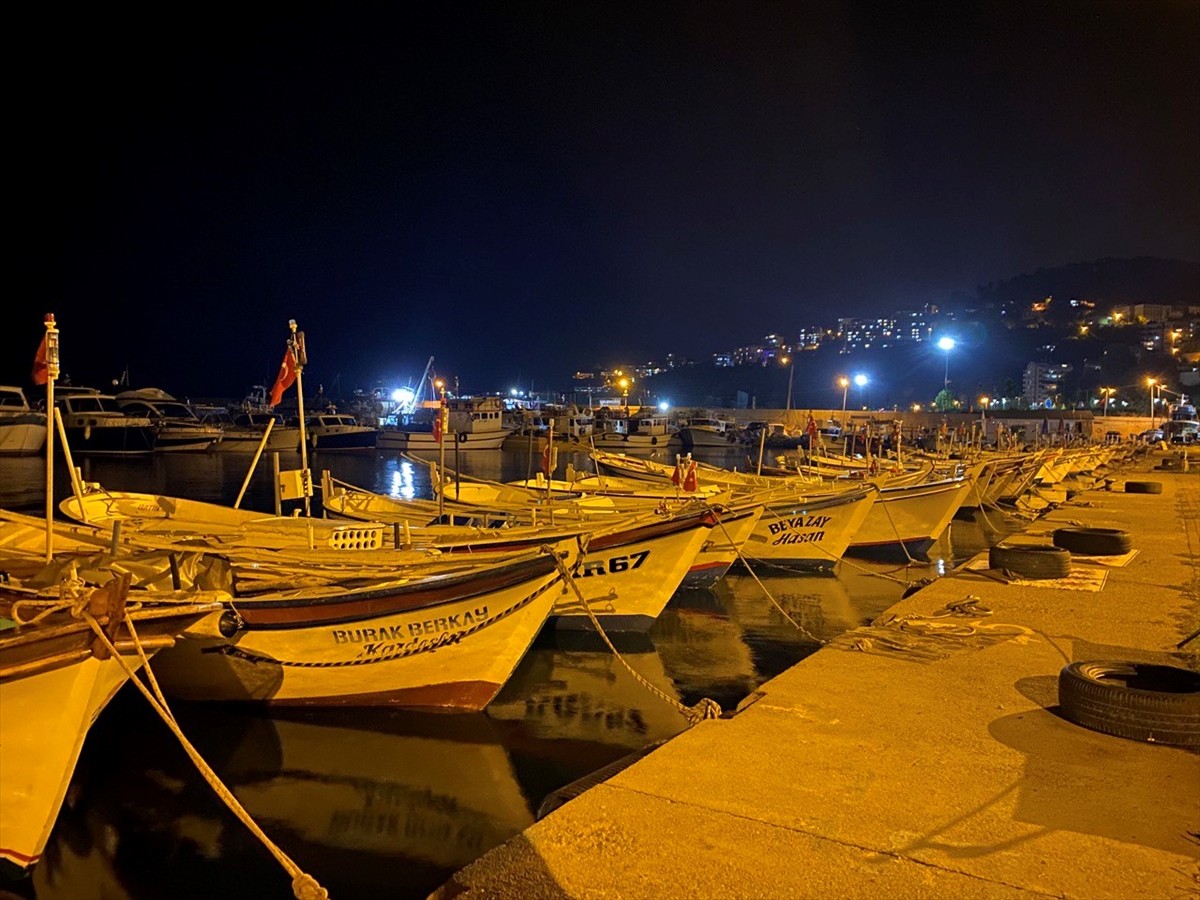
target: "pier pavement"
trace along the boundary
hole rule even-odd
[[[1074,724],[1057,714],[1057,674],[1066,663],[1083,660],[1133,660],[1200,669],[1200,638],[1178,646],[1200,626],[1200,457],[1182,472],[1178,455],[1156,450],[1034,521],[1014,541],[1050,544],[1054,528],[1070,525],[1123,529],[1132,535],[1134,552],[1115,563],[1073,561],[1068,580],[1004,583],[986,570],[986,555],[910,595],[869,625],[843,635],[762,687],[730,717],[701,722],[461,870],[432,895],[436,900],[492,898],[1004,898],[1057,897],[1170,900],[1200,897],[1200,754],[1190,750],[1113,737]],[[1126,493],[1125,480],[1159,481],[1162,493]]]

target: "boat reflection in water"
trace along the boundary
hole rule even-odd
[[[533,813],[492,722],[483,714],[443,715],[379,709],[296,710],[267,717],[249,709],[180,706],[175,711],[183,728],[260,827],[306,870],[314,871],[331,896],[424,896],[463,866],[533,823]],[[120,759],[93,759],[76,791],[75,815],[61,816],[44,863],[34,871],[39,899],[96,896],[98,883],[113,886],[104,897],[184,895],[201,883],[207,896],[221,883],[240,885],[230,896],[291,897],[289,879],[242,825],[223,808],[166,731],[143,740],[150,727],[139,729],[139,739],[107,751]],[[131,729],[142,711],[127,704],[120,716]]]

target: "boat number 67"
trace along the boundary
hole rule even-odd
[[[649,551],[643,551],[638,553],[612,557],[606,560],[601,559],[584,561],[580,577],[594,576],[619,573],[639,568],[649,555]]]

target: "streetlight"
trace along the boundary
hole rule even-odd
[[[859,373],[854,376],[854,382],[860,389],[860,406],[863,402],[863,389],[868,382],[868,377],[864,374]]]
[[[1116,389],[1112,387],[1101,387],[1100,391],[1104,396],[1104,406],[1103,417],[1107,419],[1107,409],[1110,396],[1116,392]]]
[[[837,384],[843,388],[843,397],[842,414],[839,426],[839,430],[844,430],[846,418],[847,394],[850,379],[844,376],[839,376]]]
[[[785,356],[781,358],[781,363],[785,365],[789,365],[789,372],[788,387],[785,411],[790,412],[791,406],[794,369],[794,359]]]
[[[1152,430],[1155,426],[1155,414],[1154,401],[1155,385],[1157,384],[1157,380],[1152,377],[1148,377],[1147,382],[1149,389],[1150,417],[1151,420],[1150,425]]]
[[[948,391],[948,364],[950,351],[955,347],[956,341],[951,337],[945,336],[938,340],[937,346],[945,352],[944,390]]]
[[[626,410],[628,409],[628,387],[629,383],[626,378],[621,378],[618,385],[621,387],[623,395],[623,405]]]

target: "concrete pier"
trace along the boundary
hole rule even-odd
[[[866,627],[847,633],[765,685],[731,717],[700,723],[461,870],[433,898],[970,898],[1069,897],[1123,900],[1200,897],[1200,752],[1114,737],[1076,725],[1058,714],[1057,676],[1066,663],[1083,660],[1131,660],[1200,670],[1200,638],[1177,646],[1200,626],[1200,462],[1194,450],[1189,472],[1179,468],[1179,455],[1158,449],[1034,521],[1012,541],[1050,544],[1054,529],[1069,525],[1122,529],[1132,534],[1134,553],[1120,558],[1073,559],[1069,579],[1009,582],[986,570],[987,554],[916,592]],[[1125,492],[1125,480],[1159,482],[1162,493]]]

